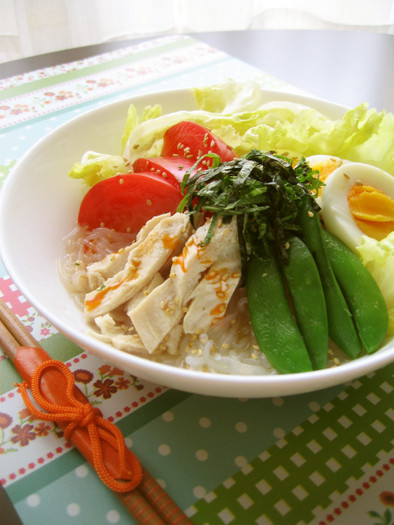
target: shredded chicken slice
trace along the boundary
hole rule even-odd
[[[117,252],[109,254],[101,260],[91,264],[86,268],[89,285],[89,292],[99,287],[108,279],[112,277],[122,270],[127,262],[130,252],[136,250],[139,244],[145,240],[149,234],[161,221],[163,219],[170,216],[170,214],[164,214],[155,217],[148,221],[138,234],[136,238],[135,242]]]
[[[188,240],[181,254],[173,259],[169,278],[162,284],[154,289],[131,313],[130,317],[135,328],[149,352],[152,353],[167,335],[181,320],[187,310],[187,305],[204,272],[207,272],[222,251],[227,251],[227,245],[236,243],[236,226],[231,223],[224,224],[221,220],[216,226],[211,241],[203,246],[200,244],[205,240],[210,224],[210,219],[204,225],[199,228]]]
[[[129,300],[149,283],[153,277],[167,261],[186,240],[190,235],[192,228],[188,217],[184,214],[177,213],[172,216],[163,218],[135,248],[129,252],[127,261],[123,269],[105,281],[101,287],[85,295],[85,315],[88,320],[93,320],[97,317],[109,312]]]
[[[157,273],[148,284],[148,285],[136,294],[130,299],[126,305],[126,311],[128,316],[131,317],[132,312],[144,298],[146,298],[152,290],[164,282],[164,278],[162,277],[160,273]]]
[[[171,355],[175,355],[178,353],[178,349],[182,336],[185,335],[183,330],[182,323],[177,323],[171,330],[163,339],[156,348],[153,354],[155,354],[158,350],[162,352],[166,352]]]
[[[191,294],[187,312],[183,320],[183,326],[185,333],[196,333],[201,330],[206,331],[214,324],[222,319],[225,315],[228,304],[233,294],[239,283],[241,275],[241,261],[238,242],[237,227],[236,220],[232,220],[226,242],[218,253],[214,263],[210,268],[208,272],[204,274],[201,280]]]
[[[111,315],[108,313],[95,319],[95,322],[101,333],[94,332],[94,337],[101,341],[111,345],[120,350],[139,355],[147,355],[146,349],[137,333],[125,333],[124,327],[120,326]],[[132,327],[131,322],[129,327]]]

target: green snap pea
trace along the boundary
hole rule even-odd
[[[310,358],[302,337],[294,319],[288,302],[282,276],[274,255],[273,254],[262,259],[252,256],[248,263],[246,278],[246,287],[252,326],[259,346],[275,369],[281,373],[293,373],[311,371],[312,367]]]
[[[351,313],[336,278],[323,241],[322,234],[322,229],[318,214],[312,207],[308,197],[304,197],[300,210],[299,217],[299,222],[302,228],[302,233],[303,239],[311,252],[316,262],[321,280],[326,300],[328,320],[329,336],[338,346],[343,351],[352,359],[360,355],[362,348]]]
[[[367,353],[374,353],[382,343],[387,333],[388,327],[388,311],[382,293],[376,282],[356,254],[338,239],[327,231],[323,231],[323,239],[336,277],[346,299],[354,319],[360,339]]]
[[[327,363],[328,345],[328,325],[326,304],[323,290],[318,270],[312,255],[305,243],[298,237],[289,238],[288,263],[282,262],[281,266],[299,329],[302,335],[314,369],[324,369]]]

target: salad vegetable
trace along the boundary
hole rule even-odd
[[[336,278],[330,261],[327,255],[322,236],[322,229],[318,215],[315,210],[311,207],[309,200],[305,199],[302,204],[299,215],[299,222],[302,228],[302,235],[305,242],[315,259],[319,272],[325,295],[327,310],[329,330],[329,334],[331,338],[349,357],[354,358],[360,354],[362,349],[353,321],[352,317],[345,299]]]
[[[282,277],[274,253],[268,253],[262,258],[253,255],[248,262],[246,282],[248,301],[253,330],[260,347],[267,357],[274,368],[282,373],[290,373],[311,371],[312,367],[309,355],[300,332],[294,319],[286,296],[286,292]],[[274,298],[274,308],[271,301],[267,297]]]
[[[343,292],[357,328],[360,339],[367,353],[372,353],[379,348],[388,330],[388,312],[381,292],[376,282],[357,256],[335,236],[324,230],[323,238],[328,255],[333,267],[335,275]]]
[[[75,162],[69,173],[69,176],[76,179],[82,179],[85,184],[89,186],[93,186],[97,183],[108,178],[112,177],[117,174],[129,172],[129,165],[126,159],[119,155],[113,155],[98,153],[99,152],[88,151],[83,156],[80,162]]]
[[[102,227],[112,228],[119,232],[134,233],[138,232],[152,216],[168,212],[174,212],[182,196],[178,188],[168,182],[160,176],[149,173],[140,173],[138,174],[130,174],[118,175],[102,181],[93,186],[84,197],[80,207],[78,221],[81,226],[91,229]]]
[[[193,122],[182,121],[166,130],[163,137],[163,146],[161,156],[168,157],[173,157],[182,159],[197,160],[201,157],[207,154],[217,154],[223,163],[233,159],[235,155],[230,147],[204,127]],[[206,167],[211,166],[211,159],[205,159]]]
[[[389,333],[394,334],[394,282],[393,278],[394,272],[394,231],[385,238],[379,242],[371,238],[364,237],[361,245],[357,247],[357,251],[360,256],[362,262],[371,274],[377,283],[384,297],[389,313]]]
[[[179,185],[182,181],[186,172],[193,172],[193,167],[195,162],[189,159],[180,159],[173,157],[169,157],[159,156],[161,157],[143,158],[137,159],[133,164],[133,173],[146,172],[152,172],[162,176],[169,182],[179,188]]]
[[[326,303],[319,273],[312,254],[300,237],[293,236],[289,238],[288,262],[286,265],[282,260],[280,265],[298,326],[306,346],[314,369],[320,369],[325,368],[327,361],[328,337],[328,324]]]
[[[80,226],[92,229],[104,226],[118,231],[137,234],[147,221],[154,216],[169,212],[174,213],[182,198],[181,183],[186,173],[189,175],[198,169],[194,165],[197,157],[204,156],[203,151],[215,151],[225,159],[232,159],[235,155],[222,141],[202,127],[192,123],[182,122],[167,131],[161,156],[156,158],[139,158],[133,164],[133,171],[123,158],[119,158],[108,155],[103,157],[103,167],[110,163],[117,170],[124,166],[124,172],[103,179],[103,170],[95,161],[95,157],[86,157],[87,162],[82,169],[80,164],[75,164],[69,175],[77,178],[84,172],[85,182],[92,186],[84,197],[79,210],[78,222]],[[207,164],[207,160],[200,158],[200,162]],[[208,155],[208,161],[212,161]]]
[[[332,119],[312,108],[298,103],[283,101],[263,102],[260,86],[253,83],[240,83],[229,81],[222,85],[194,88],[198,109],[164,114],[160,106],[147,106],[140,119],[133,104],[129,106],[127,121],[121,144],[121,152],[116,155],[96,154],[95,164],[99,177],[95,182],[103,178],[115,175],[120,172],[116,164],[110,169],[111,158],[117,157],[117,162],[122,162],[123,157],[131,164],[141,157],[159,157],[162,153],[164,133],[172,126],[186,120],[204,126],[231,148],[237,156],[241,156],[253,149],[266,151],[273,150],[300,158],[318,154],[326,154],[376,166],[394,175],[394,115],[384,111],[379,113],[365,103],[345,112],[344,116],[337,119]],[[69,175],[84,179],[87,184],[92,185],[92,170],[89,155],[74,165]],[[99,164],[103,164],[104,170],[99,169]]]

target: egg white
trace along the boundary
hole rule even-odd
[[[313,170],[319,166],[323,166],[328,163],[330,163],[335,160],[337,164],[337,168],[344,164],[350,162],[348,161],[336,156],[325,155],[321,154],[317,154],[305,158],[306,161]]]
[[[326,180],[321,192],[320,203],[322,217],[327,230],[334,234],[353,250],[361,244],[362,238],[365,234],[359,228],[354,220],[348,204],[348,193],[355,184],[361,184],[373,187],[381,191],[394,200],[394,177],[388,173],[376,167],[361,163],[351,162],[347,162],[332,172]]]

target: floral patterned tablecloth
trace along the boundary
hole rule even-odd
[[[268,399],[224,399],[190,394],[143,381],[87,354],[55,330],[22,296],[0,262],[0,295],[52,356],[67,363],[79,385],[93,404],[121,429],[129,446],[195,524],[309,524],[320,525],[353,523],[392,525],[394,521],[393,386],[394,364],[351,383],[309,394]],[[82,60],[34,71],[0,81],[0,184],[9,176],[15,163],[39,138],[76,115],[110,101],[147,92],[215,83],[230,78],[255,79],[264,88],[297,91],[294,87],[188,36],[167,36]],[[8,360],[0,351],[0,480],[25,525],[38,525],[45,521],[59,524],[128,524],[133,522],[117,498],[101,484],[93,470],[53,424],[31,419],[14,384],[19,378]]]

